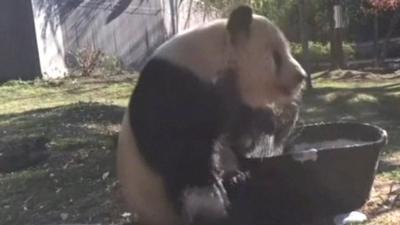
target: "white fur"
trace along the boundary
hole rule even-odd
[[[173,37],[158,48],[152,56],[165,59],[176,65],[179,65],[192,71],[197,76],[203,80],[208,82],[211,81],[215,81],[219,76],[218,72],[225,67],[227,60],[227,38],[227,32],[225,28],[226,20],[216,20],[216,21],[186,31]]]
[[[286,39],[279,29],[266,18],[261,16],[253,15],[253,21],[251,25],[249,39],[242,42],[235,46],[232,45],[229,38],[229,34],[226,29],[227,20],[222,19],[193,29],[176,36],[162,45],[152,56],[166,59],[172,63],[186,68],[190,70],[201,79],[207,82],[214,82],[224,75],[220,72],[231,67],[238,75],[238,86],[243,102],[254,108],[266,107],[272,104],[286,103],[291,102],[298,92],[295,81],[295,77],[299,75],[305,76],[305,71],[292,56]],[[278,71],[274,62],[272,51],[277,51],[282,57],[282,68]],[[297,89],[290,96],[282,92],[282,87]]]
[[[216,220],[223,218],[227,215],[226,207],[227,207],[225,198],[223,197],[225,193],[221,193],[217,186],[210,186],[208,187],[199,188],[197,187],[191,188],[186,190],[183,196],[183,209],[185,209],[184,213],[187,219],[191,224],[195,219],[197,217],[212,218]]]

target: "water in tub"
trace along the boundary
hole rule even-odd
[[[338,148],[342,148],[369,143],[364,141],[345,139],[336,139],[338,140],[333,140],[325,141],[310,143],[301,143],[294,145],[293,149],[292,150],[292,155],[294,160],[302,162],[309,161],[309,160],[316,161],[318,158],[318,150],[329,149]]]

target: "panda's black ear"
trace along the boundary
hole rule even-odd
[[[248,6],[240,6],[237,8],[230,14],[227,25],[227,29],[231,37],[232,42],[235,43],[239,38],[244,36],[246,37],[249,35],[250,31],[250,26],[252,22],[252,16],[253,12],[251,8]]]

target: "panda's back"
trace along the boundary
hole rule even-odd
[[[152,61],[157,60],[163,60],[181,68],[191,71],[190,76],[197,77],[206,82],[215,82],[219,75],[217,71],[226,66],[227,57],[226,47],[228,39],[225,28],[226,20],[218,20],[212,23],[186,31],[173,37],[158,48],[150,58],[147,67],[151,65]]]

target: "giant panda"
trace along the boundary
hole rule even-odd
[[[254,14],[249,6],[239,6],[233,10],[227,19],[220,19],[186,31],[173,37],[157,49],[143,68],[123,119],[119,136],[117,155],[117,172],[123,196],[130,210],[136,213],[141,224],[150,225],[217,224],[229,217],[230,202],[223,181],[227,178],[237,182],[246,179],[247,172],[241,170],[239,156],[264,147],[266,138],[274,137],[273,145],[277,149],[285,139],[297,117],[297,104],[306,72],[292,56],[287,41],[282,33],[274,24],[264,17]],[[280,113],[291,115],[282,120],[276,119]]]

